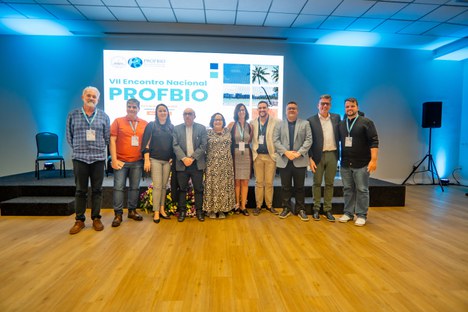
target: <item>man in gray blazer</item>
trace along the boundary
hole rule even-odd
[[[204,221],[204,215],[202,210],[203,192],[203,171],[206,166],[205,159],[205,155],[207,144],[207,134],[206,127],[193,121],[196,117],[194,109],[186,108],[183,113],[184,123],[176,126],[173,132],[173,147],[176,158],[176,169],[179,188],[179,194],[178,205],[179,213],[178,222],[184,222],[186,215],[186,195],[188,188],[189,179],[191,178],[195,195],[195,202],[196,214],[199,221]]]
[[[279,169],[282,187],[282,200],[283,210],[280,214],[280,218],[287,218],[291,213],[291,207],[290,200],[294,190],[296,203],[296,210],[300,219],[304,221],[310,220],[305,212],[304,199],[305,195],[304,184],[306,172],[308,164],[308,152],[312,142],[312,137],[310,125],[307,121],[298,118],[298,106],[296,102],[288,102],[286,109],[286,119],[276,125],[273,138],[276,151],[276,164]],[[294,189],[291,185],[294,180]]]
[[[309,164],[313,174],[313,186],[312,188],[314,201],[313,212],[313,219],[319,222],[320,218],[319,212],[321,203],[321,188],[322,180],[325,179],[323,211],[328,221],[332,222],[336,221],[331,211],[332,207],[332,202],[334,187],[334,182],[336,174],[339,151],[339,124],[341,120],[340,115],[329,112],[331,107],[331,96],[327,94],[321,96],[317,105],[319,113],[310,117],[308,120],[311,128],[313,141],[312,145],[309,151]]]

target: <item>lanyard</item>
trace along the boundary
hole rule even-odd
[[[349,119],[347,118],[346,122],[348,134],[349,137],[350,135],[350,133],[355,123],[359,116],[358,114],[357,116],[353,121],[350,127],[349,124]]]
[[[242,142],[244,141],[244,129],[241,129],[240,122],[238,122],[238,128],[240,133],[240,137]],[[244,126],[245,128],[245,123]]]
[[[97,114],[97,113],[95,110],[94,115],[91,120],[92,121],[90,121],[83,108],[81,108],[83,114],[86,120],[90,127],[91,129],[91,124],[92,124]]]
[[[268,115],[267,119],[264,124],[262,128],[262,126],[260,121],[260,117],[258,120],[259,130],[260,130],[259,133],[259,137],[260,135],[264,135],[267,133],[264,133],[264,129],[265,129],[267,125],[269,120],[269,116]]]
[[[131,128],[132,129],[134,134],[136,134],[136,129],[138,125],[138,121],[136,121],[135,126],[133,125],[132,121],[129,120],[129,121]]]

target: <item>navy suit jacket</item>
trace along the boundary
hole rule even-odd
[[[312,145],[309,151],[309,157],[313,159],[317,165],[320,161],[322,156],[324,140],[322,126],[318,114],[316,114],[308,119],[311,128],[313,140]],[[332,113],[330,113],[331,123],[332,121],[333,130],[335,138],[336,148],[337,146],[336,154],[338,160],[339,158],[339,144],[340,140],[339,131],[339,124],[341,120],[340,115]]]

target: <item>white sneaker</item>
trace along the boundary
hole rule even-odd
[[[218,218],[221,219],[225,219],[226,217],[224,213],[225,212],[221,212],[221,210],[218,214]]]
[[[214,212],[210,212],[209,214],[209,218],[214,219],[216,219],[216,213]]]
[[[364,226],[366,223],[366,219],[360,217],[355,221],[354,225],[359,226]]]
[[[354,218],[349,217],[347,214],[343,214],[338,220],[340,222],[345,223],[353,219]]]

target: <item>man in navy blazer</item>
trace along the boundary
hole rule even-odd
[[[304,182],[308,163],[308,152],[312,142],[311,128],[307,121],[298,118],[298,106],[296,102],[288,102],[286,109],[286,119],[277,125],[274,132],[273,139],[276,151],[276,164],[279,169],[282,187],[282,200],[283,210],[280,214],[280,218],[287,218],[291,213],[290,200],[294,189],[296,204],[296,210],[300,219],[304,221],[310,220],[305,212],[304,198],[305,198]],[[294,188],[291,186],[294,180]]]
[[[317,105],[319,113],[310,117],[308,120],[311,128],[313,141],[312,145],[309,151],[309,164],[313,174],[313,186],[312,188],[314,201],[313,212],[313,219],[319,222],[320,218],[319,212],[321,203],[321,186],[323,178],[325,182],[323,210],[328,221],[332,222],[336,221],[331,211],[332,207],[332,202],[334,187],[334,181],[337,170],[337,164],[339,156],[339,124],[341,119],[338,114],[330,113],[331,103],[332,99],[330,95],[326,94],[321,96]]]
[[[178,205],[179,213],[178,222],[184,222],[186,215],[186,195],[188,188],[189,179],[191,178],[194,190],[196,214],[199,221],[204,221],[204,215],[202,210],[203,192],[203,171],[206,166],[205,159],[205,155],[207,144],[207,134],[206,127],[193,121],[196,117],[194,109],[186,108],[183,113],[184,123],[176,126],[173,132],[173,147],[176,158],[176,169],[179,188],[179,194]]]

